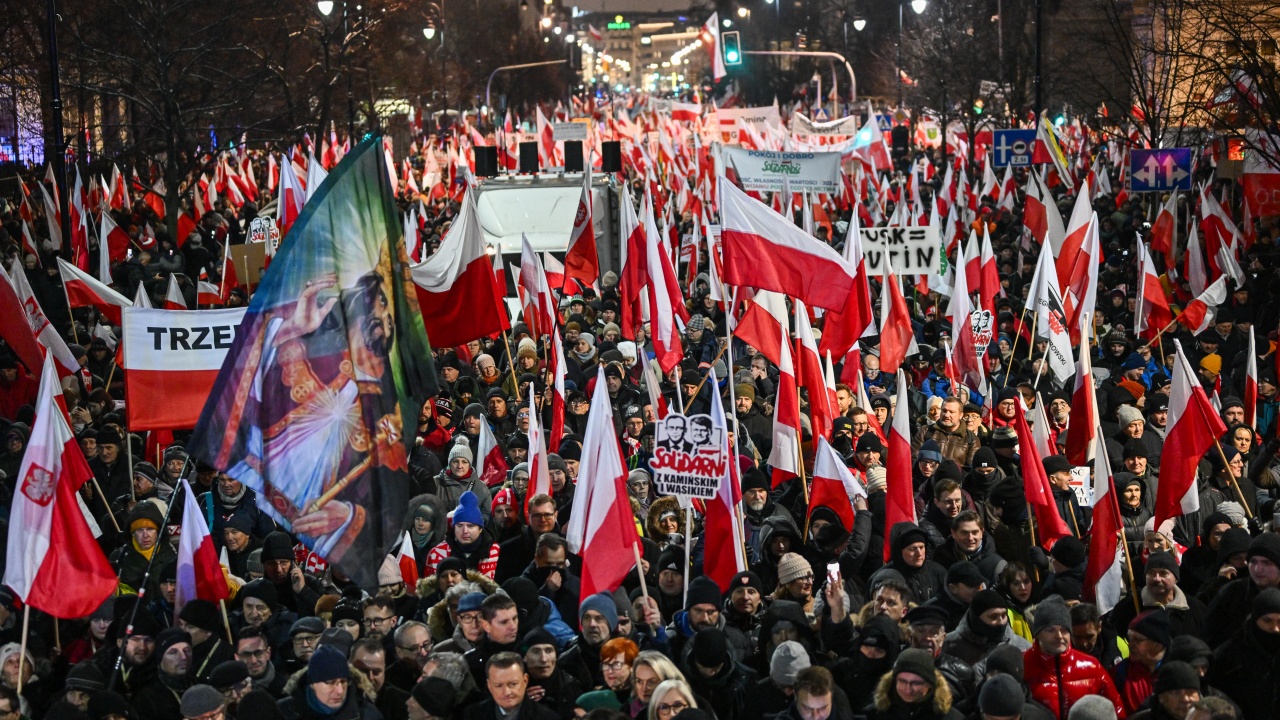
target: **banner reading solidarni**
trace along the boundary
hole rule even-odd
[[[715,427],[710,416],[705,414],[690,416],[671,414],[656,425],[654,457],[651,461],[658,494],[690,498],[710,499],[715,497],[720,483],[727,470],[727,459],[721,435],[722,429]]]
[[[834,193],[839,191],[839,169],[842,155],[838,152],[779,152],[747,150],[725,146],[722,150],[725,167],[735,169],[744,190],[782,191],[785,180],[792,192],[811,192]]]
[[[195,426],[245,313],[245,308],[188,311],[127,307],[123,309],[124,370],[128,373],[126,387],[126,406],[130,428],[135,430],[184,429]]]

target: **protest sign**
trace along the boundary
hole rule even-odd
[[[723,147],[725,166],[735,169],[745,190],[782,191],[784,186],[784,179],[792,192],[813,192],[834,193],[839,191],[839,168],[842,154],[835,152],[779,152],[748,150],[731,147]]]
[[[939,237],[937,227],[917,226],[913,227],[890,227],[860,228],[864,256],[869,276],[882,276],[887,273],[885,258],[886,252],[894,270],[897,275],[940,274],[942,266]]]
[[[656,425],[654,457],[651,461],[657,492],[661,495],[672,495],[684,498],[714,498],[720,482],[728,469],[721,428],[715,427],[709,415],[685,416],[671,413]]]

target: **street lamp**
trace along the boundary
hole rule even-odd
[[[928,3],[927,0],[911,0],[911,6],[914,12],[918,15],[923,13],[927,7]]]
[[[749,10],[745,7],[739,7],[737,11],[738,17],[742,18],[746,18],[749,14]]]
[[[867,21],[863,18],[859,16],[854,20],[853,25],[856,31],[860,32],[866,27]]]
[[[318,0],[317,4],[317,8],[321,14],[327,17],[331,14],[334,7],[334,3],[333,0]]]
[[[436,28],[433,26],[429,26],[424,28],[423,29],[423,34],[427,40],[431,40],[435,37],[436,33]]]
[[[550,17],[543,17],[540,22],[541,25],[544,29],[550,27],[552,22]]]

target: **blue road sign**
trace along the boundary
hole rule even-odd
[[[893,126],[893,115],[881,113],[876,115],[877,124],[881,132],[889,132]]]
[[[1033,152],[1036,132],[1034,129],[1008,129],[994,131],[993,159],[995,167],[1004,167],[1008,166],[1021,167],[1030,166]]]
[[[1192,150],[1188,148],[1173,148],[1169,149],[1145,150],[1130,150],[1130,188],[1132,192],[1169,192],[1175,190],[1189,192],[1192,188]]]

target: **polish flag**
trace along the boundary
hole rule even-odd
[[[1028,294],[1035,304],[1035,321],[1036,335],[1048,338],[1048,350],[1046,358],[1055,377],[1064,382],[1071,372],[1071,345],[1064,305],[1051,255],[1041,251]]]
[[[1137,246],[1141,273],[1138,311],[1135,315],[1134,324],[1135,335],[1149,339],[1172,322],[1174,318],[1167,296],[1158,276],[1150,254],[1140,241]]]
[[[88,227],[88,212],[84,205],[84,193],[81,176],[77,167],[76,177],[71,196],[71,201],[69,207],[71,231],[72,262],[82,270],[88,270],[89,266]]]
[[[722,243],[724,255],[724,281],[728,284],[775,291],[803,301],[809,306],[838,311],[843,310],[853,289],[856,269],[830,247],[807,234],[785,218],[747,195],[731,183],[720,183],[720,207],[722,215]]]
[[[1214,324],[1217,307],[1227,300],[1226,276],[1222,275],[1202,293],[1189,303],[1178,317],[1178,321],[1194,333],[1198,334]]]
[[[884,258],[886,266],[886,273],[883,277],[880,301],[881,317],[880,350],[882,372],[895,374],[907,357],[918,352],[910,314],[907,308],[897,275],[893,273],[891,260],[886,253]]]
[[[523,318],[535,337],[550,334],[555,326],[556,310],[556,303],[552,295],[541,260],[533,250],[526,236],[522,235],[522,250],[520,272],[520,286],[524,292]]]
[[[108,248],[110,261],[123,262],[126,258],[130,243],[130,238],[113,220],[110,213],[104,212],[101,216],[99,231],[99,248]]]
[[[481,420],[478,440],[474,476],[480,479],[490,488],[499,485],[507,479],[508,467],[500,447],[487,421]]]
[[[296,173],[290,169],[280,173],[280,181],[278,186],[277,221],[281,238],[285,237],[301,212],[307,197],[306,192],[303,188]]]
[[[23,253],[35,256],[38,266],[43,266],[40,257],[40,253],[31,228],[25,219],[21,221],[22,235]]]
[[[549,475],[548,456],[547,448],[542,439],[542,433],[539,423],[539,410],[536,403],[537,397],[535,393],[530,393],[529,401],[530,417],[528,436],[529,443],[528,460],[530,473],[524,507],[526,522],[528,522],[528,508],[530,499],[538,495],[552,495],[552,487]]]
[[[687,323],[689,315],[683,302],[674,268],[657,229],[651,204],[649,205],[645,224],[646,246],[645,254],[648,278],[648,305],[651,339],[654,349],[655,356],[663,372],[667,373],[680,362],[684,354],[676,321],[677,316]]]
[[[856,399],[856,406],[865,410],[870,431],[876,435],[884,446],[888,447],[888,438],[876,415],[872,410],[869,397],[867,393],[860,358],[855,360],[855,381],[853,385]]]
[[[738,475],[738,465],[726,433],[721,433],[722,454],[728,461],[721,475],[715,498],[705,501],[704,556],[704,573],[718,584],[723,592],[728,590],[732,577],[747,569],[744,551],[744,530],[736,512],[742,498]],[[714,427],[727,427],[720,393],[713,392],[710,416]],[[713,368],[708,382],[714,384],[718,382]]]
[[[1071,403],[1073,421],[1068,424],[1066,436],[1066,457],[1074,466],[1084,466],[1088,464],[1097,434],[1098,415],[1096,405],[1096,396],[1092,373],[1089,343],[1081,343],[1075,370],[1075,377]],[[1092,318],[1081,317],[1081,332],[1085,332]]]
[[[627,498],[626,481],[627,473],[616,437],[613,432],[614,425],[609,393],[596,391],[593,395],[586,425],[577,486],[565,535],[570,551],[581,556],[580,597],[586,598],[598,592],[613,592],[635,565],[633,547],[639,542],[635,523]],[[596,388],[607,387],[603,366],[597,368]]]
[[[1101,436],[1094,438],[1094,474],[1092,524],[1089,530],[1089,547],[1084,586],[1086,598],[1096,603],[1102,613],[1107,613],[1117,605],[1123,593],[1124,550],[1120,544],[1124,528],[1115,491],[1104,440]],[[1081,418],[1091,424],[1098,421],[1092,416],[1085,416]]]
[[[217,285],[204,280],[197,280],[197,305],[216,305],[223,302],[222,296]]]
[[[538,138],[539,166],[544,168],[555,165],[556,145],[553,126],[549,123],[540,106],[536,106],[536,130]]]
[[[122,321],[122,308],[132,306],[131,302],[125,297],[78,268],[58,257],[59,271],[70,308],[95,307],[114,325],[120,325]]]
[[[181,480],[181,490],[184,495],[183,520],[178,550],[175,598],[175,619],[189,600],[199,599],[215,602],[229,600],[231,595],[226,578],[222,570],[203,511],[198,502],[195,494],[185,478]]]
[[[1003,293],[991,241],[988,230],[988,226],[984,223],[980,257],[979,282],[977,288],[980,294],[980,302],[982,309],[988,310],[995,314],[995,298]]]
[[[1185,276],[1192,293],[1198,295],[1204,292],[1209,285],[1207,272],[1198,227],[1193,224],[1188,235],[1186,248],[1184,253],[1185,257]]]
[[[796,300],[793,306],[798,354],[799,383],[808,390],[812,437],[816,438],[823,437],[830,438],[836,413],[826,392],[825,375],[803,301]]]
[[[734,331],[734,335],[740,340],[754,348],[776,366],[780,364],[780,347],[783,342],[788,321],[785,296],[775,292],[764,290],[755,293]]]
[[[1219,250],[1230,243],[1232,238],[1240,234],[1229,214],[1209,190],[1209,184],[1202,187],[1200,195],[1200,211],[1202,219],[1199,225],[1208,257],[1209,266],[1216,274],[1224,271],[1219,259]]]
[[[636,213],[629,194],[624,191],[620,194],[619,236],[621,240],[622,261],[618,285],[620,310],[619,314],[620,328],[624,337],[634,337],[636,329],[641,324],[641,297],[649,280],[646,255],[646,230]],[[642,214],[648,215],[648,210],[642,207]]]
[[[780,344],[779,374],[777,380],[777,395],[775,400],[772,427],[772,447],[767,461],[772,470],[772,486],[776,487],[786,480],[800,475],[800,410],[796,375],[789,338],[785,338]]]
[[[721,50],[720,24],[717,12],[713,12],[702,28],[699,38],[707,50],[712,67],[713,81],[718,81],[727,74]]]
[[[954,344],[950,357],[956,371],[956,380],[965,385],[972,391],[985,396],[988,394],[984,370],[978,356],[973,333],[971,317],[972,312],[969,288],[966,283],[969,272],[956,271],[954,275],[955,281],[949,308],[952,316],[951,337]]]
[[[1161,208],[1151,228],[1149,235],[1149,243],[1151,251],[1159,251],[1168,256],[1172,251],[1176,229],[1177,206],[1176,208],[1177,191],[1171,193],[1167,201]]]
[[[60,210],[56,197],[56,185],[54,197],[50,196],[49,192],[42,183],[38,185],[42,194],[50,242],[57,249],[61,249],[62,235],[60,217]]]
[[[892,162],[888,146],[881,132],[874,112],[869,112],[867,121],[855,136],[852,152],[857,157],[873,172],[892,169]]]
[[[892,415],[885,463],[886,479],[884,561],[889,563],[891,552],[889,534],[895,524],[903,522],[916,523],[916,511],[913,497],[912,454],[907,390],[908,384],[905,374],[900,368],[897,372],[897,411]]]
[[[553,328],[550,338],[549,357],[552,368],[552,376],[551,425],[548,448],[558,448],[563,440],[565,421],[566,395],[565,382],[567,374],[567,367],[559,328]]]
[[[410,532],[406,530],[404,533],[396,554],[396,562],[400,570],[402,581],[409,588],[416,587],[419,577],[415,553]]]
[[[153,309],[153,305],[144,285],[140,283],[135,294],[135,298],[133,302],[133,307],[148,309]]]
[[[170,274],[163,309],[170,310],[187,310],[185,300],[181,292],[176,279],[176,274]]]
[[[1183,352],[1180,341],[1175,340],[1175,366],[1172,373],[1168,412],[1167,430],[1154,514],[1155,527],[1160,527],[1165,520],[1198,511],[1200,507],[1197,480],[1197,466],[1204,454],[1227,430],[1219,414],[1215,411]]]
[[[81,368],[65,342],[44,313],[29,284],[23,269],[16,258],[9,273],[5,275],[16,295],[21,312],[12,317],[25,317],[30,331],[40,346],[54,357],[60,377],[78,374]],[[36,361],[27,368],[32,371],[41,366],[41,361]],[[8,343],[9,333],[2,333]]]
[[[543,252],[542,257],[543,266],[545,270],[548,287],[553,288],[561,288],[566,282],[563,263],[559,261],[556,257],[549,252]]]
[[[1042,463],[1042,456],[1036,449],[1033,434],[1026,419],[1025,410],[1022,403],[1017,402],[1014,427],[1017,434],[1020,457],[1029,459],[1022,463],[1024,475],[1024,488],[1027,501],[1034,516],[1039,541],[1042,547],[1050,549],[1055,541],[1072,533],[1060,515],[1053,497],[1051,485]]]
[[[846,235],[843,256],[848,266],[854,269],[854,279],[850,295],[843,309],[826,313],[823,323],[823,334],[819,346],[819,351],[837,356],[844,356],[854,349],[860,337],[874,333],[874,316],[867,273],[864,260],[858,215],[855,211],[851,217]]]
[[[1245,424],[1257,431],[1257,420],[1258,378],[1256,344],[1256,337],[1255,332],[1252,327],[1250,330],[1246,361],[1246,369],[1243,401],[1245,414]]]
[[[477,216],[473,192],[468,191],[464,198],[460,211],[441,242],[440,249],[423,263],[411,267],[410,271],[428,335],[435,347],[449,347],[464,344],[474,339],[509,330],[510,324],[506,308],[492,271],[492,260],[487,253],[482,230]]]
[[[1066,234],[1060,213],[1050,191],[1044,187],[1043,182],[1035,171],[1030,171],[1028,178],[1024,211],[1024,226],[1033,238],[1044,248],[1048,248],[1056,258],[1059,253]]]
[[[93,477],[65,414],[60,382],[51,356],[43,361],[34,423],[16,478],[11,479],[15,487],[9,518],[6,564],[3,581],[20,601],[55,617],[68,619],[84,617],[95,610],[117,587],[116,574],[99,547],[87,523],[77,494],[82,485]]]
[[[600,274],[593,214],[593,194],[589,164],[584,173],[584,183],[565,255],[565,284],[561,289],[566,292],[571,291],[570,279],[578,279],[585,285],[590,285],[598,280]]]
[[[852,533],[855,519],[855,514],[850,498],[857,496],[867,497],[865,489],[854,477],[850,470],[824,437],[818,437],[815,454],[812,484],[810,490],[809,517],[815,508],[822,506],[828,507],[836,513],[846,531]]]

